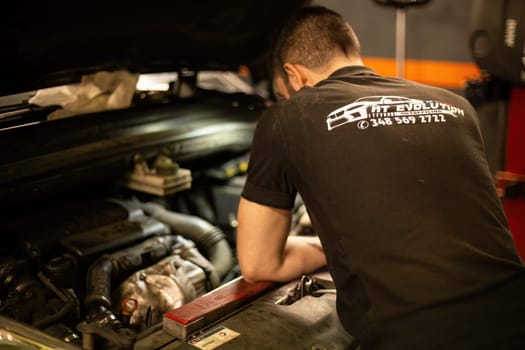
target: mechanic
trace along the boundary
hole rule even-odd
[[[324,7],[304,7],[282,30],[275,46],[277,88],[285,99],[274,104],[261,116],[254,135],[247,179],[238,208],[237,250],[242,273],[248,281],[289,281],[327,265],[337,287],[337,311],[343,327],[361,343],[361,349],[461,349],[525,349],[525,269],[515,247],[485,156],[475,110],[465,99],[450,91],[397,78],[382,77],[362,64],[358,40],[348,23],[338,14]],[[325,253],[315,237],[289,235],[293,204],[297,194],[302,198]]]

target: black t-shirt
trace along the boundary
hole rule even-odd
[[[307,208],[316,231],[320,236],[337,289],[337,309],[343,326],[365,344],[383,344],[385,349],[411,349],[410,345],[427,340],[426,350],[445,343],[451,349],[478,344],[475,337],[465,340],[465,333],[491,327],[492,335],[481,335],[479,344],[489,344],[493,340],[525,337],[525,307],[505,299],[504,287],[524,274],[524,269],[513,244],[512,237],[486,161],[475,111],[465,99],[449,91],[400,79],[381,77],[366,67],[350,66],[338,70],[314,87],[305,87],[289,99],[275,104],[264,113],[258,123],[253,142],[246,184],[242,196],[248,200],[272,207],[291,209],[298,192]],[[474,320],[462,314],[473,313],[463,308],[478,299],[476,308],[489,303],[497,310],[502,309],[499,304],[510,305],[509,323],[517,323],[511,330],[499,324],[497,311],[491,312],[491,322]],[[506,288],[521,292],[525,301],[525,283],[518,287]],[[462,323],[454,328],[454,318]],[[467,318],[456,317],[458,311]],[[513,312],[523,312],[517,318]]]

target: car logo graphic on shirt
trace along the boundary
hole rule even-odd
[[[445,103],[431,100],[426,101],[404,97],[396,96],[371,96],[358,99],[351,103],[339,108],[328,114],[326,119],[327,127],[329,131],[345,124],[358,122],[358,128],[364,129],[370,125],[375,126],[383,125],[386,126],[400,124],[411,124],[431,122],[441,122],[446,121],[445,116],[451,116],[455,118],[464,114],[464,110]]]

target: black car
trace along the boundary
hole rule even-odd
[[[264,294],[250,309],[236,301],[233,309],[221,304],[218,313],[201,315],[199,327],[185,338],[165,332],[165,313],[196,301],[198,305],[208,304],[216,291],[243,283],[235,257],[236,208],[245,176],[252,134],[258,117],[271,100],[266,69],[273,36],[285,18],[307,1],[167,1],[126,3],[109,0],[85,3],[28,1],[10,2],[0,17],[0,219],[0,347],[28,349],[70,348],[103,349],[202,348],[202,339],[209,343],[213,338],[228,335],[229,339],[217,345],[224,349],[257,348],[326,348],[350,343],[352,338],[342,332],[333,309],[334,296],[326,295],[315,306],[274,304],[288,297],[290,285],[268,285],[243,300],[252,301]],[[309,288],[321,282],[306,279]]]

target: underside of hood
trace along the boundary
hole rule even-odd
[[[128,2],[110,0],[85,2],[28,0],[24,1],[11,1],[3,5],[0,27],[0,95],[8,94],[79,81],[82,75],[102,70],[126,69],[132,72],[148,73],[164,71],[175,71],[182,68],[201,69],[232,69],[242,64],[250,66],[259,64],[264,59],[275,32],[286,18],[298,8],[308,2],[304,0],[251,0],[189,1],[185,0]]]

